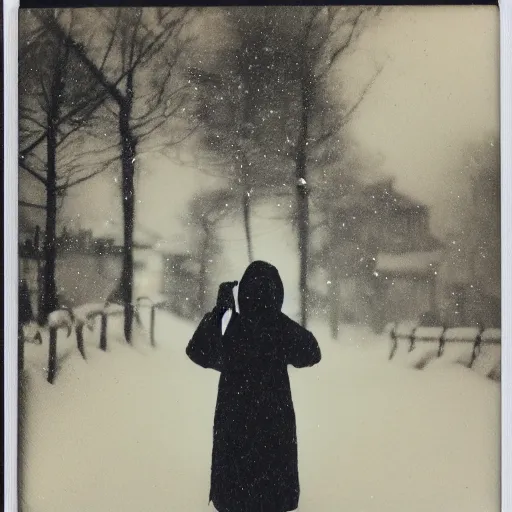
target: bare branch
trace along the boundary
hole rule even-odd
[[[326,132],[325,132],[320,136],[316,138],[309,141],[312,146],[314,147],[318,147],[322,145],[330,139],[338,134],[339,126],[337,126]]]
[[[348,123],[367,94],[368,92],[374,84],[377,78],[383,70],[383,66],[379,66],[379,67],[371,79],[366,85],[361,92],[357,99],[353,104],[343,115],[343,119],[341,125],[343,126]]]
[[[135,51],[137,44],[137,36],[139,32],[142,22],[142,12],[139,8],[135,10],[137,17],[136,22],[132,28],[132,36],[129,49],[130,51],[128,60],[130,68],[133,66]]]
[[[36,171],[29,167],[22,157],[18,159],[20,167],[33,177],[44,185],[46,186],[47,182],[45,178]]]
[[[121,16],[121,11],[116,9],[116,16],[113,28],[111,30],[111,35],[108,43],[107,44],[102,62],[100,63],[99,70],[103,72],[104,67],[112,49],[118,30],[120,20]]]
[[[139,137],[143,137],[154,131],[161,126],[167,121],[172,118],[178,119],[180,116],[176,116],[177,112],[182,108],[187,98],[184,95],[179,103],[178,103],[170,110],[165,109],[161,112],[156,114],[151,117],[147,117],[146,119],[133,124],[133,129],[137,131],[145,127],[147,128],[145,135],[143,135],[139,132]],[[153,127],[150,126],[153,124]]]
[[[46,127],[44,123],[38,120],[34,117],[33,117],[29,114],[23,114],[23,116],[24,120],[28,121],[31,123],[32,123],[41,129],[46,130]]]
[[[363,8],[356,17],[352,23],[350,31],[348,36],[344,42],[331,54],[330,59],[330,64],[332,65],[336,59],[352,45],[354,41],[360,21],[365,12]]]
[[[81,151],[80,154],[69,159],[61,161],[61,165],[64,167],[76,165],[79,162],[90,157],[94,157],[101,158],[101,155],[111,152],[119,147],[119,143],[117,142],[107,147],[91,150],[85,151]]]
[[[323,70],[316,73],[314,77],[318,80],[323,79],[332,68],[336,61],[352,47],[358,36],[364,15],[373,9],[364,7],[360,9],[354,19],[344,23],[337,27],[334,26],[335,19],[337,13],[342,12],[340,7],[333,8],[333,6],[327,10],[331,12],[328,14],[329,24],[329,38],[331,39],[335,36],[342,26],[350,25],[349,33],[346,35],[343,41],[328,57],[328,62],[323,66]]]
[[[21,200],[18,200],[18,205],[21,206],[37,209],[41,209],[46,210],[47,208],[47,206],[33,203]]]
[[[57,123],[58,125],[62,125],[70,120],[81,112],[88,103],[81,103],[76,105],[73,109],[71,109],[65,114],[61,116]],[[45,141],[46,137],[46,132],[44,132],[31,143],[26,147],[20,150],[20,155],[25,156],[29,154]],[[100,94],[96,100],[91,104],[89,100],[88,104],[89,112],[94,112],[98,108],[104,103],[106,99],[106,95]]]
[[[152,152],[159,152],[163,154],[162,151],[171,147],[179,145],[189,138],[195,133],[198,128],[198,125],[190,129],[186,134],[179,138],[175,140],[171,140],[157,146],[154,146],[154,149],[141,152],[139,153],[142,154]]]
[[[148,45],[145,49],[141,51],[139,57],[134,61],[133,66],[134,68],[150,59],[155,55],[160,52],[172,37],[179,38],[181,32],[188,22],[187,18],[189,14],[194,12],[193,8],[186,8],[184,12],[181,16],[171,20],[167,23],[163,25],[163,29]]]
[[[111,165],[119,159],[116,157],[111,159],[101,167],[101,168],[73,181],[69,181],[65,184],[57,187],[57,190],[61,191],[64,190],[68,190],[68,189],[86,181],[108,170]]]
[[[40,13],[36,15],[46,27],[53,33],[62,40],[63,44],[73,49],[79,58],[103,87],[107,90],[114,100],[120,104],[124,102],[125,98],[115,83],[110,82],[97,66],[93,62],[86,53],[85,47],[65,32],[57,21],[46,15]]]

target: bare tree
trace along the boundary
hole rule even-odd
[[[291,167],[282,149],[286,145],[284,125],[287,117],[285,111],[285,94],[276,78],[279,59],[284,57],[279,42],[271,37],[277,18],[266,8],[232,8],[225,10],[228,23],[227,35],[231,40],[231,44],[218,49],[213,72],[211,62],[190,70],[191,78],[197,86],[198,114],[202,135],[199,146],[206,156],[208,171],[227,178],[240,194],[249,262],[253,260],[253,245],[250,223],[252,203],[256,200],[267,197],[289,183]]]
[[[232,39],[236,57],[229,59],[229,53],[223,52],[220,61],[228,70],[223,79],[218,73],[199,76],[217,91],[217,95],[209,94],[209,108],[217,96],[232,106],[223,111],[224,123],[211,138],[211,145],[220,151],[238,155],[240,169],[247,168],[247,154],[240,150],[240,142],[247,138],[244,128],[250,127],[249,138],[251,145],[263,149],[256,153],[258,162],[264,161],[265,156],[275,156],[277,164],[270,166],[271,173],[262,173],[257,164],[250,167],[250,172],[241,172],[242,190],[250,189],[258,178],[262,181],[273,175],[278,176],[277,183],[288,189],[278,188],[273,192],[288,194],[291,181],[296,199],[295,224],[297,229],[300,260],[299,286],[301,297],[301,319],[304,326],[307,322],[308,287],[307,282],[310,239],[309,230],[309,198],[311,190],[311,170],[332,164],[332,152],[327,149],[335,145],[380,71],[380,68],[362,88],[359,95],[351,101],[337,101],[331,87],[334,80],[342,85],[348,79],[341,73],[340,61],[353,51],[356,42],[369,20],[377,14],[378,8],[310,7],[269,7],[228,9],[235,30]],[[287,163],[293,163],[294,175],[287,175]],[[248,224],[248,204],[244,207],[246,231]],[[230,121],[232,130],[225,130]],[[237,95],[237,90],[247,94]],[[208,108],[209,113],[218,109]]]
[[[18,204],[44,211],[45,217],[44,246],[44,263],[42,268],[41,287],[38,299],[38,322],[44,323],[49,313],[58,307],[58,300],[55,276],[57,251],[56,236],[58,210],[68,190],[108,169],[113,160],[105,157],[98,161],[97,155],[107,156],[112,148],[98,141],[94,152],[87,146],[91,139],[87,135],[87,130],[105,99],[105,94],[87,71],[71,54],[68,47],[42,28],[30,11],[24,11],[23,33],[20,38],[20,109],[19,113],[20,141],[19,166],[26,176],[42,187],[45,197],[43,205],[22,200]],[[59,10],[51,14],[57,19],[63,14]]]
[[[188,8],[150,9],[118,8],[114,9],[97,9],[92,16],[89,12],[80,19],[79,30],[67,32],[62,23],[48,16],[40,15],[48,29],[65,43],[109,95],[109,109],[111,116],[103,121],[107,124],[114,121],[118,133],[121,165],[121,189],[124,224],[124,239],[123,262],[120,285],[124,306],[124,333],[127,341],[131,342],[134,311],[133,300],[133,241],[135,210],[135,176],[137,157],[145,148],[140,147],[146,142],[146,152],[158,147],[176,145],[189,135],[187,114],[184,114],[188,85],[180,80],[178,69],[180,57],[191,40],[186,28],[195,10]]]
[[[194,227],[195,242],[194,258],[198,264],[198,279],[197,286],[196,307],[198,314],[205,314],[206,304],[210,282],[209,277],[213,268],[215,257],[220,254],[221,246],[216,232],[219,222],[238,211],[235,193],[228,189],[217,189],[219,190],[206,191],[194,197],[190,203],[188,214],[185,218],[187,224]]]
[[[327,308],[332,337],[336,340],[341,319],[340,315],[342,307],[340,289],[343,280],[358,277],[364,278],[370,276],[373,270],[372,263],[375,253],[374,240],[368,237],[360,216],[373,202],[366,184],[370,171],[374,180],[380,161],[367,155],[363,158],[363,150],[345,138],[343,148],[334,151],[337,155],[331,165],[317,170],[310,181],[315,190],[311,197],[311,208],[314,218],[311,228],[312,239],[309,263],[311,270],[320,269],[326,272],[328,281]],[[365,290],[360,289],[361,296],[365,295]],[[367,281],[362,278],[361,283]]]
[[[298,125],[295,140],[291,145],[295,164],[295,178],[297,226],[300,261],[299,287],[301,296],[301,321],[303,326],[307,326],[308,286],[308,268],[310,241],[309,224],[310,169],[321,164],[325,154],[325,148],[340,141],[344,130],[382,69],[378,68],[373,76],[362,89],[358,97],[347,106],[346,100],[337,102],[329,88],[334,72],[336,72],[336,80],[343,85],[343,81],[348,81],[339,68],[339,62],[354,49],[355,43],[367,24],[368,20],[379,12],[379,8],[369,7],[316,7],[299,8],[298,18],[303,22],[299,24],[294,41],[295,53],[284,63],[293,66],[296,71],[296,81],[298,88],[298,100],[295,106]]]
[[[474,294],[480,297],[487,295],[499,296],[499,292],[501,284],[501,225],[500,210],[501,206],[500,197],[500,146],[499,139],[496,135],[492,134],[481,141],[468,144],[465,153],[464,171],[470,178],[470,192],[467,200],[457,246],[461,251],[457,253],[459,266],[468,267],[468,275]]]
[[[251,185],[250,162],[248,156],[249,134],[249,123],[245,121],[243,93],[238,86],[242,85],[237,77],[231,75],[227,78],[220,75],[192,69],[191,74],[195,83],[201,86],[201,100],[198,110],[197,117],[202,126],[202,136],[199,140],[199,146],[208,160],[207,167],[209,172],[228,179],[232,186],[240,190],[242,209],[248,256],[249,261],[253,261],[253,247],[250,223],[251,200],[254,189]],[[205,158],[202,154],[199,159]]]

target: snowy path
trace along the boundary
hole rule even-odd
[[[354,341],[364,334],[341,333],[344,346],[318,334],[324,356],[319,366],[304,370],[290,370],[298,426],[301,487],[300,512],[401,512],[494,512],[499,510],[499,385],[459,365],[437,365],[420,372],[386,360],[387,345],[377,349],[371,340],[356,347]],[[23,512],[212,512],[207,503],[213,414],[218,374],[194,366],[186,357],[184,350],[193,328],[160,312],[157,321],[157,349],[150,349],[146,335],[139,334],[132,348],[110,334],[108,355],[96,349],[97,333],[86,333],[88,362],[81,360],[75,348],[63,363],[54,386],[47,385],[40,362],[46,359],[47,346],[27,346],[28,393],[26,410],[24,494]],[[63,352],[72,347],[73,339],[59,343]]]

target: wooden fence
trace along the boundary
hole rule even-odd
[[[480,325],[473,327],[448,327],[444,326],[432,327],[421,326],[410,322],[396,322],[387,325],[385,329],[391,340],[391,346],[389,354],[389,361],[394,358],[398,350],[400,341],[406,341],[408,348],[408,352],[415,351],[417,341],[437,343],[437,357],[441,358],[445,351],[446,344],[455,342],[471,344],[471,354],[468,367],[471,368],[482,351],[482,345],[487,344],[494,345],[501,344],[501,330],[498,328],[485,328]]]
[[[87,359],[84,342],[84,328],[94,332],[96,318],[100,316],[100,324],[98,345],[100,350],[107,351],[107,339],[108,319],[113,316],[121,316],[125,313],[123,305],[117,304],[107,305],[103,304],[87,304],[74,308],[61,308],[49,314],[47,327],[49,334],[47,380],[52,385],[55,380],[58,368],[57,359],[57,342],[59,330],[65,329],[68,338],[75,331],[77,348],[83,360]],[[162,297],[152,298],[145,296],[137,298],[133,304],[136,321],[141,324],[139,311],[143,308],[149,308],[150,312],[149,333],[151,347],[156,347],[155,335],[156,309],[164,305],[168,300]],[[24,362],[24,345],[26,340],[21,322],[19,322],[18,331],[18,356],[19,370],[23,370]],[[33,340],[38,344],[42,344],[41,332],[38,330]]]

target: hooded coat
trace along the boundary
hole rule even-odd
[[[283,285],[277,269],[268,263],[257,261],[249,265],[240,282],[238,296],[240,314],[233,312],[225,333],[221,334],[222,311],[215,309],[204,317],[186,348],[187,356],[198,365],[220,371],[220,376],[214,422],[210,497],[218,511],[225,512],[288,512],[298,507],[300,489],[299,485],[296,423],[287,368],[289,364],[299,368],[312,366],[321,360],[320,348],[314,336],[281,312],[284,294]]]

